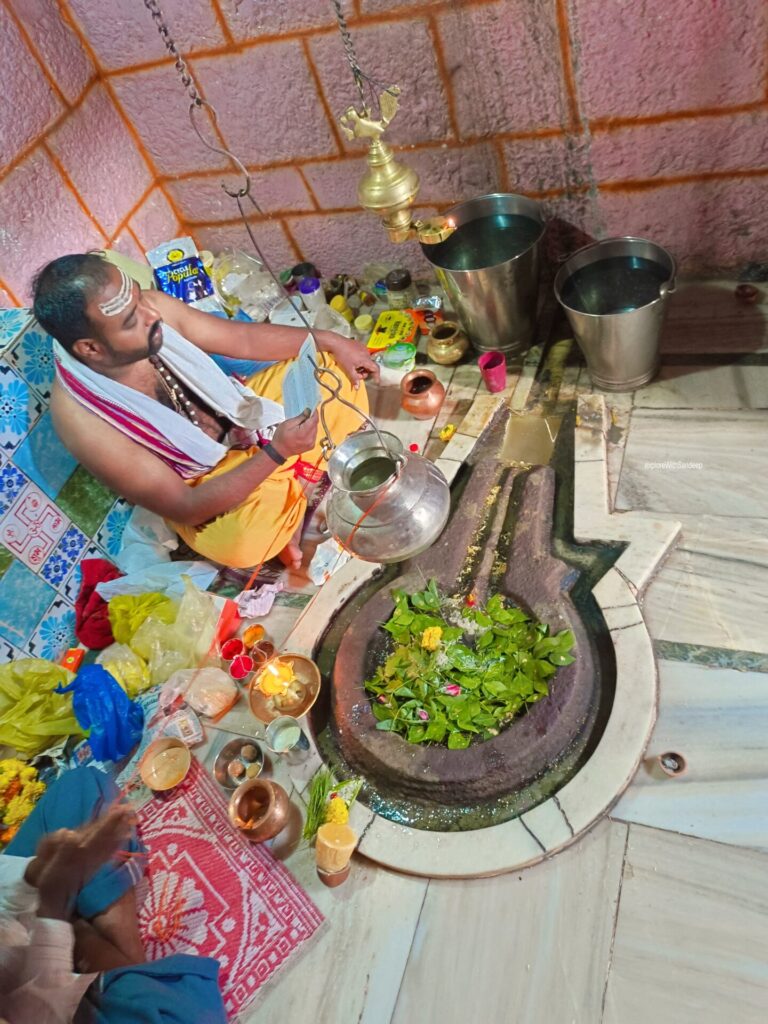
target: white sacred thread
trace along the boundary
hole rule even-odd
[[[105,303],[99,303],[99,308],[104,315],[111,316],[117,315],[123,311],[129,304],[131,300],[133,292],[133,282],[125,273],[122,269],[118,268],[121,277],[121,288],[115,296]]]

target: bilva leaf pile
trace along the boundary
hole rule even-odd
[[[522,708],[545,697],[558,667],[573,663],[574,634],[568,629],[550,637],[548,626],[535,620],[497,594],[491,597],[484,608],[456,599],[442,601],[433,579],[424,590],[411,595],[394,590],[395,612],[382,628],[391,634],[396,647],[365,685],[379,730],[400,733],[409,743],[436,743],[458,750],[496,735]]]

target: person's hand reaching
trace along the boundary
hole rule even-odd
[[[380,367],[373,359],[365,345],[356,340],[346,338],[333,332],[318,332],[318,337],[324,342],[324,346],[356,389],[368,378],[378,382],[380,375]]]

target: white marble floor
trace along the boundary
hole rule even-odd
[[[302,1017],[318,1024],[551,1024],[763,1024],[768,1018],[768,511],[766,503],[764,439],[768,416],[768,302],[748,308],[736,304],[730,283],[709,282],[683,286],[675,297],[664,340],[665,364],[658,380],[634,395],[605,395],[611,416],[609,476],[618,509],[653,509],[653,516],[682,521],[682,538],[646,591],[644,609],[659,659],[659,714],[645,763],[612,813],[574,846],[529,870],[475,881],[432,881],[393,873],[357,857],[346,885],[326,891],[315,878],[311,852],[285,838],[277,850],[329,920],[308,953],[266,988],[244,1023],[277,1024]],[[462,417],[477,386],[476,371],[460,369],[437,424]],[[432,427],[401,417],[390,394],[391,409],[378,408],[403,436],[438,455]],[[509,383],[513,406],[519,411],[541,406],[530,361]],[[560,384],[561,407],[591,386],[572,359]],[[654,758],[668,749],[684,754],[687,774],[672,780],[659,772]],[[645,462],[703,461],[703,470],[646,470]],[[274,625],[279,641],[298,610],[284,607]],[[247,715],[230,727],[249,729]]]

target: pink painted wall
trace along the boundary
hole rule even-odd
[[[62,253],[109,245],[140,258],[145,248],[178,230],[179,216],[166,197],[157,169],[146,156],[141,142],[119,104],[90,47],[57,0],[0,0],[0,209],[0,305],[22,304],[29,301],[29,283],[34,272],[46,261]]]
[[[737,11],[723,0],[349,0],[344,4],[362,67],[379,80],[404,87],[401,107],[390,137],[422,177],[421,203],[433,210],[491,189],[519,191],[541,198],[550,213],[592,236],[643,234],[671,248],[687,272],[733,271],[749,260],[768,260],[768,6],[764,0],[742,0]],[[0,250],[0,287],[22,297],[26,268],[63,249],[115,238],[128,250],[149,247],[176,231],[178,217],[205,248],[248,243],[235,206],[218,187],[226,162],[200,144],[190,130],[181,83],[142,4],[112,0],[0,0],[0,124],[11,169],[0,178],[3,244]],[[417,262],[416,246],[391,247],[374,219],[358,210],[355,193],[363,163],[359,146],[342,139],[334,118],[356,97],[329,2],[305,0],[164,0],[163,6],[200,90],[218,108],[220,136],[253,171],[254,190],[265,216],[253,218],[261,246],[278,267],[311,257],[325,273],[358,269],[370,259]]]

